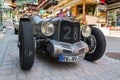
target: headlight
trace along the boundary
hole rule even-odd
[[[89,37],[91,34],[91,28],[88,26],[86,26],[82,28],[82,33],[83,37]]]
[[[55,28],[53,24],[49,22],[44,22],[43,24],[42,22],[41,31],[44,36],[50,36],[54,34]]]

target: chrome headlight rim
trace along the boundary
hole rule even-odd
[[[42,36],[43,35],[48,37],[53,35],[55,31],[55,26],[49,21],[45,22],[43,22],[40,29],[41,29]],[[50,31],[51,31],[51,32],[50,33]]]
[[[90,36],[92,31],[91,30],[90,26],[87,26],[87,25],[83,27],[82,30],[82,36],[85,37],[89,37]]]

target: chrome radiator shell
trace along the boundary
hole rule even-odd
[[[47,51],[54,57],[59,57],[59,55],[62,55],[60,54],[67,56],[71,56],[84,55],[89,51],[89,49],[88,45],[84,42],[82,41],[72,44],[67,43],[63,42],[59,42],[54,40],[50,40],[47,46]]]

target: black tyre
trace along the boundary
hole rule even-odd
[[[106,40],[104,35],[98,28],[92,27],[91,26],[92,34],[91,32],[92,35],[86,39],[86,44],[87,42],[90,49],[89,52],[85,55],[85,59],[89,61],[95,61],[101,58],[103,55],[106,49]]]
[[[18,34],[18,30],[14,29],[14,33],[17,34]]]
[[[21,21],[20,23],[19,38],[19,43],[20,47],[19,45],[20,59],[20,67],[24,70],[28,70],[33,66],[35,53],[34,41],[33,30],[32,32],[32,27],[29,21]]]

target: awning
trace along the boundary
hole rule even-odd
[[[13,3],[10,5],[8,6],[15,7],[17,6],[17,3]]]

